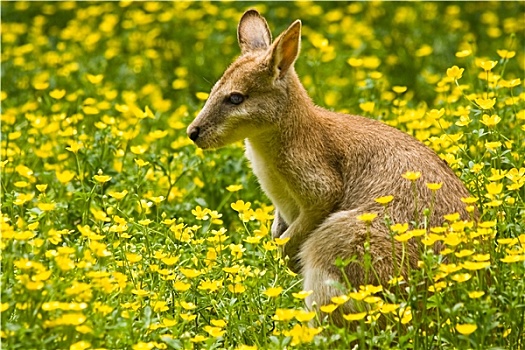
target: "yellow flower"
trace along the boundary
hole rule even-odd
[[[145,108],[144,115],[149,118],[151,119],[155,119],[155,116],[151,110],[147,105]],[[167,132],[160,131],[160,135],[162,135],[164,133],[168,134],[167,133]],[[161,137],[158,138],[161,138],[165,136],[165,135]]]
[[[510,263],[521,262],[525,261],[525,254],[521,255],[509,255],[505,257],[500,259],[501,262],[506,263]]]
[[[188,88],[188,83],[186,80],[182,79],[177,79],[173,81],[172,84],[173,89],[177,90],[186,88],[187,86]]]
[[[224,267],[222,270],[227,273],[230,274],[235,274],[239,273],[240,269],[240,266],[236,265],[235,266],[229,267]]]
[[[87,349],[91,347],[91,343],[90,343],[86,341],[81,341],[74,343],[70,346],[69,350],[83,350]]]
[[[433,109],[428,112],[427,113],[428,118],[429,118],[432,120],[437,120],[441,119],[444,115],[445,114],[445,110],[446,109],[442,108],[438,110],[437,109]]]
[[[196,305],[194,303],[190,302],[180,301],[180,305],[183,309],[188,310],[192,310],[196,309]]]
[[[201,206],[197,206],[196,208],[191,211],[197,220],[208,220],[209,218],[209,213],[210,209],[206,208],[204,209],[203,210]]]
[[[140,155],[146,152],[148,148],[148,146],[143,145],[140,145],[136,146],[131,146],[130,149],[131,152],[137,155]]]
[[[380,204],[385,205],[391,202],[394,198],[394,196],[390,195],[389,196],[385,196],[381,197],[375,199],[376,202]]]
[[[66,150],[70,151],[76,154],[79,150],[83,148],[83,143],[79,142],[70,142],[69,145],[71,146],[67,147],[66,146]]]
[[[496,102],[496,98],[488,99],[476,98],[475,101],[478,106],[482,109],[485,110],[489,110],[493,108]]]
[[[38,203],[37,206],[40,210],[45,211],[53,211],[51,210],[55,209],[56,204],[54,203]]]
[[[443,216],[447,221],[454,222],[459,220],[460,218],[460,217],[459,213],[451,213],[453,214],[448,214]]]
[[[262,238],[263,237],[248,237],[242,241],[252,244],[258,244]]]
[[[497,54],[503,59],[509,59],[515,56],[516,52],[515,51],[501,50],[496,50]]]
[[[188,321],[192,321],[196,319],[196,315],[189,313],[181,313],[180,316],[183,320]]]
[[[390,279],[388,282],[390,285],[397,285],[403,283],[404,279],[404,277],[402,276],[398,276],[400,277],[395,277]]]
[[[155,346],[153,342],[144,342],[140,341],[132,346],[132,350],[150,350],[154,348],[155,348]]]
[[[134,162],[139,166],[137,167],[141,168],[150,164],[148,161],[144,161],[143,159],[134,159]]]
[[[407,231],[409,226],[408,223],[403,223],[405,224],[396,223],[398,224],[392,225],[391,224],[390,229],[394,232],[399,233],[403,233]]]
[[[311,290],[308,291],[301,291],[297,293],[292,293],[292,295],[294,298],[302,300],[306,298],[314,292]]]
[[[65,96],[66,92],[65,90],[53,89],[49,94],[51,97],[58,100],[63,98]]]
[[[493,151],[498,148],[502,146],[502,143],[499,141],[496,141],[492,142],[486,142],[485,144],[485,148],[491,151]]]
[[[462,58],[470,56],[472,53],[472,51],[470,50],[464,50],[456,52],[455,56],[459,58]]]
[[[400,94],[401,94],[407,91],[407,87],[405,86],[393,86],[392,89],[395,93]]]
[[[126,190],[124,190],[120,192],[112,191],[108,191],[108,195],[115,199],[119,200],[126,196],[128,193],[128,191]]]
[[[225,332],[222,328],[218,327],[209,326],[205,326],[204,329],[209,335],[216,338],[222,336]]]
[[[56,177],[61,183],[65,184],[69,182],[74,178],[76,174],[74,172],[67,170],[61,172],[60,171],[56,171]]]
[[[505,88],[512,88],[521,85],[521,80],[520,78],[516,78],[509,81],[503,79],[499,81],[499,85]]]
[[[111,176],[105,175],[95,175],[94,174],[93,179],[100,183],[104,183],[109,181],[113,178]]]
[[[476,64],[480,67],[486,71],[490,71],[491,70],[496,66],[498,62],[496,61],[482,61]]]
[[[104,76],[100,74],[98,75],[87,74],[86,76],[89,82],[93,84],[98,84],[103,80]]]
[[[461,198],[461,201],[466,204],[472,204],[476,203],[478,199],[474,197],[468,197],[464,198]]]
[[[20,193],[16,195],[16,198],[14,202],[13,203],[18,206],[20,206],[33,199],[35,194],[33,193],[23,194],[25,193]]]
[[[448,77],[455,80],[459,80],[461,78],[464,71],[464,68],[459,68],[459,67],[455,65],[452,67],[447,69],[447,73],[446,71]]]
[[[418,180],[421,176],[421,174],[419,171],[415,172],[411,171],[407,171],[406,173],[402,174],[402,177],[410,181],[414,181]]]
[[[494,115],[490,116],[488,114],[484,114],[482,118],[481,123],[489,127],[492,127],[498,124],[501,120],[501,119],[498,115]]]
[[[335,296],[331,298],[332,303],[337,304],[335,305],[340,305],[346,303],[349,299],[350,298],[346,295],[341,295],[339,296]]]
[[[433,51],[433,48],[430,46],[425,44],[415,52],[415,55],[418,57],[423,57],[431,55]]]
[[[147,226],[153,221],[149,219],[145,219],[137,221],[140,225]]]
[[[443,183],[426,183],[427,188],[428,188],[433,191],[437,191],[438,190],[442,187]]]
[[[375,213],[365,213],[361,215],[356,216],[358,217],[356,218],[361,221],[363,221],[367,223],[371,223],[377,216],[377,214]]]
[[[469,298],[474,299],[476,299],[481,297],[486,293],[483,291],[472,291],[468,293]]]
[[[464,282],[469,280],[470,278],[471,280],[472,275],[468,273],[458,273],[460,274],[456,274],[452,276],[451,275],[451,279],[457,282]]]
[[[373,102],[364,102],[359,104],[360,109],[364,111],[365,112],[373,112],[375,107],[375,103]]]
[[[199,276],[203,273],[201,271],[194,269],[184,268],[180,268],[180,272],[187,278],[194,278]]]
[[[282,293],[283,289],[282,287],[272,287],[267,289],[262,293],[265,295],[269,297],[276,297],[280,295]]]
[[[472,255],[474,252],[472,250],[464,249],[459,252],[456,252],[455,255],[456,257],[460,258]]]
[[[287,238],[275,238],[274,241],[278,246],[282,246],[286,244],[290,239],[290,237],[285,237]]]
[[[456,122],[455,125],[460,126],[465,126],[469,125],[472,121],[468,115],[461,115],[459,121]]]
[[[292,329],[288,331],[284,331],[283,334],[288,337],[292,337],[292,341],[291,341],[290,345],[293,346],[303,343],[310,343],[316,335],[322,331],[323,327],[315,328],[311,328],[305,325],[296,324]]]
[[[473,324],[457,324],[455,327],[455,328],[460,334],[464,335],[468,335],[476,331],[477,327],[477,325]]]
[[[132,263],[138,262],[142,260],[142,256],[138,254],[132,253],[125,253],[126,259],[127,259],[129,263],[134,264]]]
[[[179,261],[179,257],[177,256],[170,256],[172,257],[167,257],[161,258],[161,261],[165,264],[169,266],[171,266],[178,262]]]
[[[363,312],[359,313],[347,314],[343,315],[343,318],[348,321],[356,321],[361,320],[365,318],[367,314],[366,312]]]
[[[83,112],[88,115],[94,115],[99,113],[100,112],[99,109],[93,106],[87,105],[86,105],[82,107]]]
[[[246,289],[247,288],[243,285],[238,283],[231,285],[233,284],[228,285],[228,289],[231,293],[238,294],[243,293]]]
[[[316,314],[316,312],[314,311],[309,312],[302,310],[300,310],[296,312],[295,317],[299,322],[308,322],[314,318]]]
[[[217,319],[219,320],[211,320],[210,322],[213,326],[218,327],[224,328],[227,324],[227,322],[222,319]]]
[[[204,101],[209,98],[209,94],[205,92],[198,92],[197,91],[196,96],[199,100]]]
[[[399,309],[400,305],[398,304],[390,304],[386,303],[386,304],[381,305],[380,310],[381,313],[385,314],[389,313],[393,313]]]
[[[230,192],[236,192],[244,188],[243,187],[242,185],[231,185],[227,187],[226,186],[226,190]]]
[[[487,261],[481,262],[472,262],[468,261],[461,264],[461,266],[466,269],[473,271],[482,269],[490,267],[491,263]]]
[[[186,283],[181,281],[177,281],[175,282],[174,282],[173,286],[175,289],[176,290],[182,292],[186,291],[192,286],[188,283]]]
[[[379,303],[383,300],[379,297],[375,296],[368,296],[362,300],[366,301],[364,302],[371,304],[375,303]]]
[[[235,201],[237,202],[231,204],[231,208],[236,211],[240,213],[243,213],[249,210],[251,206],[251,204],[250,202],[246,202],[246,203],[242,200]]]
[[[0,312],[3,312],[7,310],[8,308],[9,310],[9,303],[5,302],[7,303],[1,303],[0,306]]]
[[[277,321],[286,321],[290,320],[294,318],[298,311],[294,309],[286,309],[278,308],[275,313],[275,314],[272,318]]]
[[[490,254],[477,254],[472,256],[472,259],[476,261],[486,261],[490,260]]]
[[[169,310],[169,308],[166,301],[154,301],[156,302],[152,302],[152,304],[154,312],[161,312]]]
[[[491,182],[485,186],[488,193],[488,194],[492,196],[497,195],[501,193],[503,189],[503,184],[501,183]]]
[[[409,232],[402,234],[395,235],[394,238],[397,241],[401,242],[405,242],[412,238],[413,236],[412,232],[410,230]]]
[[[161,324],[166,327],[172,327],[176,325],[177,324],[177,320],[172,319],[168,318],[163,318]]]
[[[320,307],[320,310],[323,312],[327,313],[331,313],[337,309],[338,305],[334,304],[328,304]]]
[[[157,196],[154,196],[147,198],[153,202],[153,203],[158,204],[165,200],[165,197],[164,196],[160,196],[156,197]]]
[[[201,335],[197,335],[194,337],[189,340],[194,343],[199,343],[204,341],[208,339],[208,338]],[[191,315],[191,316],[195,316],[193,319],[197,317],[195,315]],[[182,318],[182,315],[181,316]]]

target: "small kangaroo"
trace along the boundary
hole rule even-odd
[[[394,199],[388,206],[387,213],[393,223],[422,222],[424,208],[432,208],[432,213],[426,223],[428,227],[441,225],[445,214],[458,213],[465,220],[469,215],[461,198],[469,196],[469,192],[450,168],[433,151],[411,136],[380,122],[363,117],[332,112],[314,105],[295,72],[294,65],[300,49],[301,20],[297,20],[273,41],[267,22],[256,10],[247,10],[240,20],[237,33],[241,54],[214,86],[202,110],[187,130],[188,137],[203,149],[216,148],[244,139],[247,157],[263,189],[275,206],[275,218],[271,229],[273,237],[289,238],[283,252],[290,257],[290,268],[304,276],[304,290],[314,291],[307,299],[307,306],[328,304],[333,296],[340,295],[341,291],[326,281],[344,281],[340,269],[335,266],[336,259],[358,258],[345,267],[346,277],[354,287],[368,283],[386,284],[393,276],[406,275],[409,268],[416,268],[420,250],[416,242],[408,241],[405,247],[392,239],[389,229],[384,223],[385,208],[374,200],[378,197],[392,195]],[[367,241],[374,273],[368,274],[362,264]],[[370,225],[356,218],[363,213],[378,213],[377,217]],[[402,178],[407,171],[420,171],[421,176],[415,183]],[[442,188],[433,195],[425,183],[442,183]],[[352,309],[352,305],[345,305],[347,311]]]

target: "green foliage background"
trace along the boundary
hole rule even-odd
[[[1,344],[13,349],[163,348],[347,348],[358,343],[364,348],[523,348],[525,245],[525,175],[524,2],[267,2],[2,2],[1,51],[2,101],[1,152],[2,247]],[[202,106],[211,87],[239,52],[236,40],[236,25],[244,10],[254,7],[263,13],[276,36],[298,17],[303,21],[302,53],[295,67],[314,102],[327,108],[376,118],[415,136],[437,151],[467,184],[482,215],[479,225],[457,222],[450,218],[446,227],[428,231],[447,243],[449,262],[423,252],[424,267],[401,285],[409,294],[361,289],[382,299],[371,302],[353,332],[335,328],[328,320],[304,321],[314,316],[303,310],[300,278],[287,271],[276,243],[268,235],[272,209],[248,167],[240,143],[218,151],[198,151],[185,136],[185,128]],[[386,327],[377,326],[378,315],[387,318]],[[341,293],[347,295],[360,286],[348,286]]]

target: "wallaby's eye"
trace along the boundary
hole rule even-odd
[[[231,103],[235,105],[239,105],[240,104],[244,101],[245,97],[241,94],[239,93],[233,93],[229,95],[228,101]]]

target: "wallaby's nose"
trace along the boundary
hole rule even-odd
[[[195,142],[198,138],[199,137],[200,129],[199,127],[193,127],[188,130],[188,135],[191,140]]]

